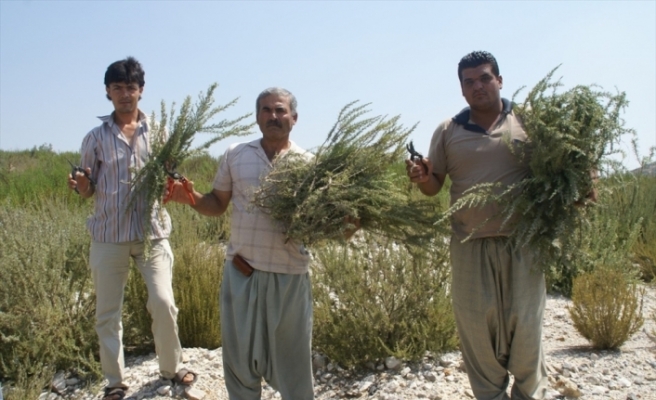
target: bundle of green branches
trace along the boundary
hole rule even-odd
[[[616,146],[625,134],[635,135],[633,131],[625,128],[620,115],[628,104],[624,92],[614,94],[600,90],[595,86],[580,85],[561,92],[557,91],[562,85],[560,80],[552,80],[557,67],[530,90],[523,103],[514,103],[520,89],[513,95],[514,111],[523,122],[530,144],[522,150],[518,151],[508,144],[517,157],[529,157],[531,176],[517,184],[502,188],[494,184],[478,185],[472,188],[445,213],[447,217],[463,207],[476,207],[493,201],[503,205],[502,217],[505,225],[513,227],[511,236],[516,245],[531,245],[538,255],[537,259],[543,268],[560,265],[577,250],[575,238],[586,218],[587,211],[585,205],[593,204],[585,199],[595,188],[596,175],[619,165],[608,157],[621,151]]]
[[[353,223],[358,218],[363,229],[410,244],[417,244],[435,236],[435,223],[438,214],[435,209],[435,203],[421,197],[413,196],[408,186],[404,168],[401,164],[404,157],[404,143],[415,127],[406,128],[399,124],[399,116],[388,118],[382,116],[366,117],[368,104],[360,105],[353,101],[342,109],[336,123],[330,131],[325,142],[314,151],[314,157],[310,159],[303,155],[288,154],[275,160],[272,171],[263,178],[260,188],[255,192],[254,203],[284,225],[287,238],[311,245],[327,240],[341,240],[346,230],[354,228]]]
[[[186,97],[177,116],[175,110],[175,103],[171,104],[170,112],[167,112],[165,101],[161,102],[161,115],[158,123],[154,111],[151,117],[150,132],[151,154],[148,162],[140,169],[134,172],[130,183],[132,192],[128,210],[132,209],[137,201],[145,201],[146,207],[143,216],[144,240],[149,243],[149,237],[152,232],[151,220],[154,210],[162,211],[160,203],[165,192],[168,174],[190,157],[198,155],[207,149],[213,144],[230,136],[241,136],[250,134],[253,124],[247,125],[241,123],[251,115],[249,114],[230,120],[225,119],[214,123],[209,122],[215,115],[236,104],[237,98],[224,105],[214,105],[213,93],[219,84],[213,83],[205,93],[201,93],[196,104],[192,105],[190,96]],[[211,133],[211,138],[198,146],[192,147],[196,133]]]

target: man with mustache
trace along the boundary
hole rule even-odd
[[[262,137],[251,142],[232,144],[223,156],[210,193],[202,194],[194,190],[191,181],[189,187],[196,203],[192,205],[180,183],[176,183],[171,194],[173,201],[189,204],[202,215],[221,216],[232,200],[231,234],[226,254],[220,298],[222,345],[226,387],[231,400],[250,400],[261,399],[262,378],[279,392],[283,400],[305,400],[314,398],[311,362],[312,310],[311,286],[308,271],[310,257],[303,245],[286,239],[282,226],[260,209],[251,205],[253,193],[260,184],[260,178],[269,171],[275,158],[291,153],[310,155],[290,140],[290,133],[298,118],[296,99],[292,93],[282,88],[270,88],[263,91],[256,100],[256,118]]]
[[[450,244],[452,271],[452,300],[463,357],[473,393],[478,400],[508,400],[509,373],[515,377],[511,393],[511,400],[543,399],[546,395],[548,381],[541,343],[542,325],[546,296],[544,274],[534,267],[533,253],[529,247],[516,248],[509,240],[510,228],[502,225],[499,205],[490,204],[483,207],[461,209],[454,214],[451,221],[453,235]],[[489,52],[475,51],[463,57],[457,67],[462,93],[469,106],[452,118],[441,123],[433,133],[428,158],[416,161],[406,160],[408,175],[424,194],[434,197],[441,189],[448,174],[451,180],[450,196],[452,205],[471,187],[484,183],[499,183],[503,187],[519,182],[530,174],[528,162],[530,147],[522,125],[513,112],[511,102],[499,96],[503,80],[496,60]],[[511,152],[508,143],[524,150],[528,156],[521,159]]]
[[[68,175],[68,186],[84,198],[94,198],[94,214],[87,219],[87,226],[92,238],[89,261],[96,297],[96,330],[99,337],[101,366],[105,378],[108,382],[103,400],[122,400],[128,389],[124,368],[121,315],[123,297],[130,270],[129,261],[133,259],[146,284],[148,292],[147,308],[153,320],[152,331],[162,377],[188,386],[196,380],[195,373],[182,368],[182,348],[178,337],[177,316],[178,310],[175,305],[172,286],[173,255],[168,240],[171,229],[169,214],[163,211],[163,219],[154,214],[150,219],[153,246],[148,257],[144,252],[144,222],[145,199],[139,199],[132,210],[126,210],[130,199],[130,184],[133,170],[144,166],[150,154],[149,128],[147,117],[138,107],[145,84],[145,74],[140,63],[133,56],[113,63],[107,68],[104,79],[107,99],[112,102],[114,110],[111,115],[100,117],[101,125],[93,129],[84,137],[81,148],[81,167],[84,172],[75,171],[75,176]]]

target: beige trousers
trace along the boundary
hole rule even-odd
[[[494,237],[461,242],[455,238],[451,239],[452,282],[453,306],[464,360],[473,393],[478,400],[505,400],[509,398],[506,392],[509,382],[509,371],[515,380],[511,393],[511,400],[543,399],[546,394],[548,379],[541,345],[542,325],[546,296],[544,274],[533,267],[531,252],[526,247],[518,249],[512,247],[504,237]]]
[[[152,329],[161,375],[171,380],[177,371],[182,357],[182,350],[178,336],[177,319],[178,310],[175,305],[172,287],[173,254],[167,239],[154,240],[148,259],[144,255],[144,242],[108,243],[92,242],[90,250],[90,266],[96,293],[96,330],[99,337],[101,366],[109,387],[126,387],[124,372],[124,358],[122,340],[122,325],[121,318],[124,290],[129,274],[129,259],[133,258],[146,284],[148,292],[147,309],[153,320]]]

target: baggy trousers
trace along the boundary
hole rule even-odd
[[[92,242],[90,250],[90,266],[96,294],[96,330],[99,337],[101,366],[109,387],[126,387],[124,372],[124,358],[122,340],[123,329],[121,319],[124,290],[129,274],[129,260],[132,256],[146,284],[148,292],[147,309],[153,320],[152,329],[161,376],[170,379],[174,377],[182,358],[182,348],[178,337],[177,316],[178,310],[175,305],[172,287],[173,254],[167,239],[153,240],[153,245],[148,258],[144,257],[144,243],[139,241],[120,243],[110,243]]]
[[[511,393],[511,400],[543,399],[546,394],[548,381],[541,343],[543,317],[546,298],[546,287],[543,273],[535,268],[531,253],[527,247],[514,248],[504,236],[470,240],[462,244],[457,238],[451,238],[452,288],[454,311],[464,360],[473,393],[478,400],[505,400],[509,398],[506,392],[509,382],[509,371],[515,380]]]
[[[230,400],[255,400],[261,398],[262,378],[280,393],[283,400],[309,400],[314,398],[311,361],[312,314],[312,298],[309,274],[296,275],[265,272],[256,270],[249,278],[234,268],[231,260],[226,260],[224,268],[220,299],[223,360],[226,386]]]

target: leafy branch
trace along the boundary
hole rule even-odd
[[[186,97],[177,114],[173,102],[168,113],[164,100],[161,104],[160,118],[158,123],[154,111],[151,117],[149,138],[151,147],[151,154],[148,162],[141,169],[134,171],[131,183],[131,196],[128,210],[132,209],[138,202],[145,202],[145,211],[143,215],[144,240],[149,243],[152,230],[151,222],[154,215],[160,215],[162,209],[160,205],[168,175],[167,170],[171,170],[182,164],[186,159],[200,154],[213,144],[230,136],[242,136],[250,134],[253,124],[246,125],[242,122],[251,116],[249,114],[230,120],[226,119],[210,124],[211,119],[219,113],[235,105],[237,98],[224,105],[214,105],[215,101],[213,96],[218,84],[214,83],[209,87],[205,93],[200,93],[196,104],[192,105],[191,96]],[[195,148],[191,146],[196,133],[210,133],[211,138]]]
[[[367,104],[361,105],[351,102],[343,108],[323,144],[314,151],[315,155],[310,161],[307,156],[296,154],[287,154],[275,160],[272,171],[263,178],[261,185],[255,194],[254,203],[284,225],[287,237],[311,245],[327,240],[341,240],[346,230],[353,228],[352,219],[359,219],[362,228],[389,238],[401,240],[409,244],[416,244],[435,236],[435,203],[421,197],[414,199],[411,190],[407,188],[405,175],[394,172],[394,165],[399,166],[404,157],[406,139],[416,126],[405,128],[399,122],[400,117],[368,116]]]

